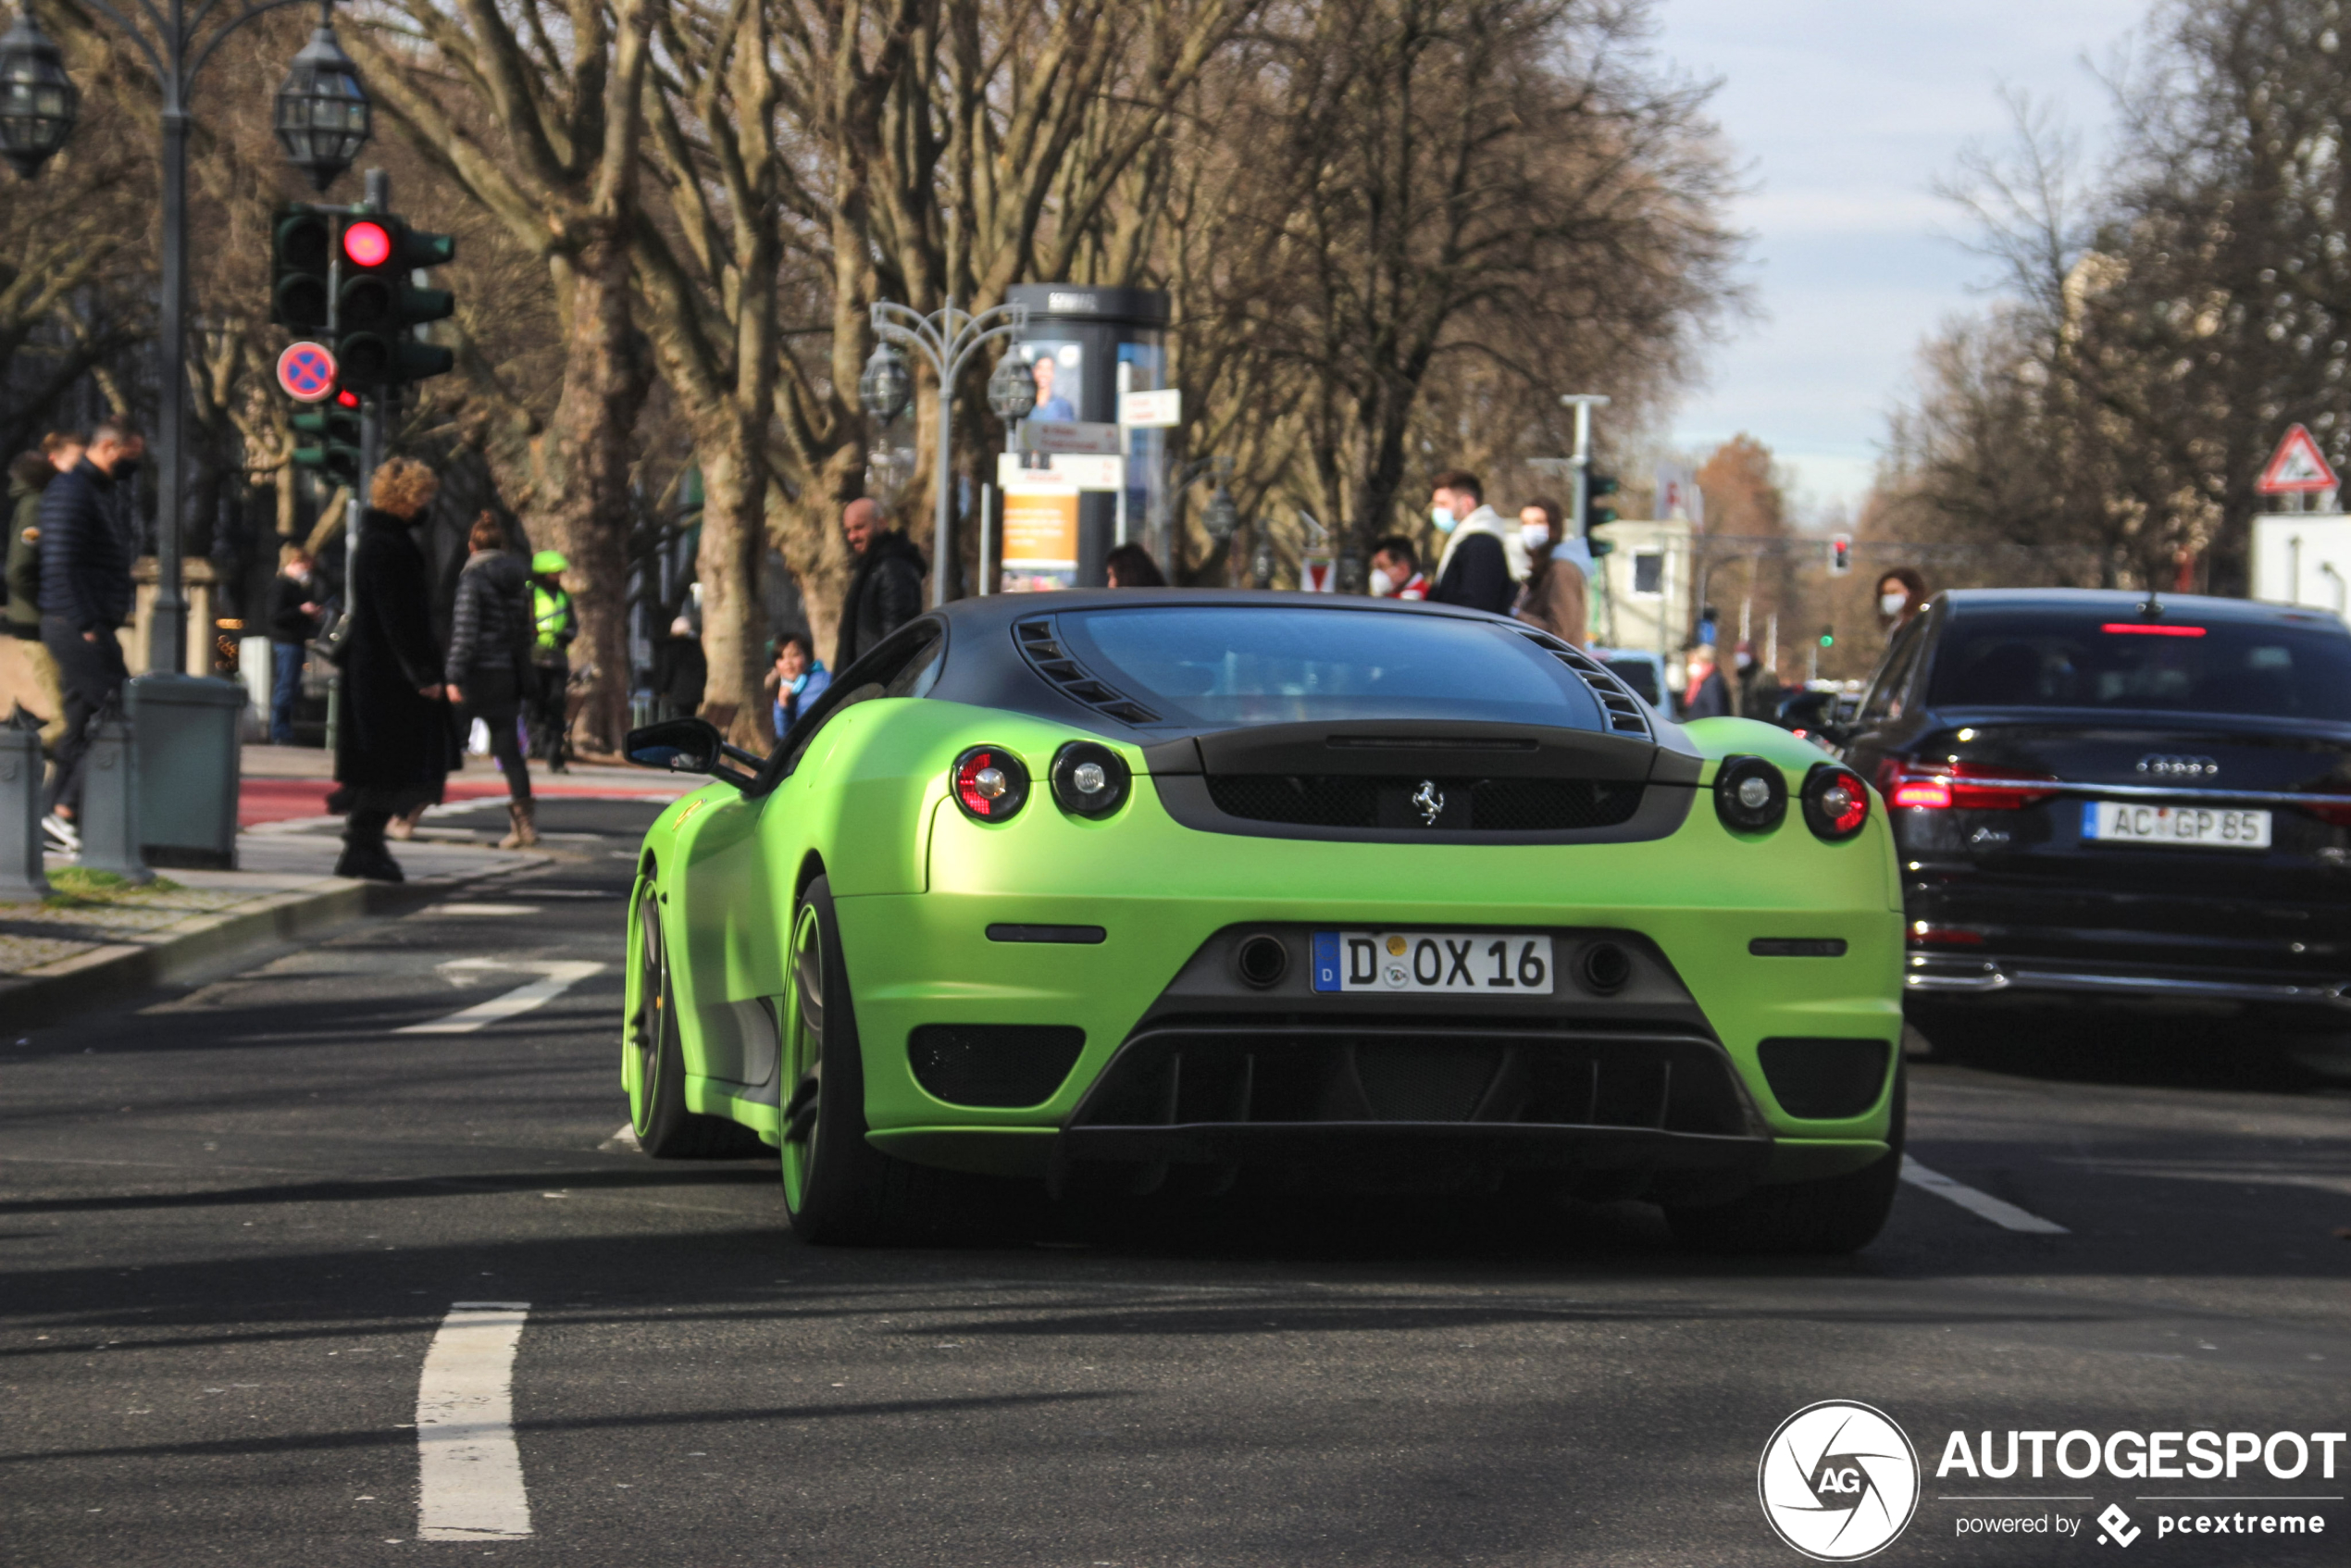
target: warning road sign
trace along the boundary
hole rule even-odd
[[[2264,494],[2315,493],[2336,490],[2340,486],[2336,474],[2325,459],[2313,438],[2302,424],[2291,426],[2258,482],[2256,490]]]
[[[286,348],[278,360],[277,372],[280,387],[296,401],[314,404],[324,401],[334,392],[338,367],[332,353],[324,345],[311,342],[298,342]]]

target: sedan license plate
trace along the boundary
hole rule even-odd
[[[1312,986],[1317,992],[1360,992],[1548,995],[1552,991],[1552,940],[1549,936],[1525,933],[1485,933],[1326,931],[1314,934]]]
[[[2262,810],[2146,805],[2122,802],[2095,801],[2084,803],[2081,836],[2085,840],[2231,849],[2266,849],[2271,846],[2271,813]]]

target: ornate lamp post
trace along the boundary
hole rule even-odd
[[[871,307],[871,322],[881,342],[860,379],[860,398],[868,412],[880,417],[877,402],[866,402],[866,388],[872,384],[877,400],[886,394],[897,398],[889,410],[892,417],[911,401],[912,388],[905,360],[887,348],[894,343],[920,351],[939,378],[939,419],[935,469],[936,504],[933,579],[933,607],[943,604],[952,566],[950,493],[952,397],[954,383],[973,354],[984,343],[1025,330],[1028,315],[1026,305],[999,305],[976,315],[958,310],[951,297],[941,310],[927,316],[889,301],[877,301]]]
[[[348,168],[370,135],[371,110],[352,63],[336,44],[331,27],[331,0],[249,0],[232,14],[216,15],[217,0],[135,0],[135,11],[118,8],[110,0],[85,0],[89,9],[120,28],[145,58],[160,89],[162,130],[162,251],[159,336],[162,356],[155,447],[158,464],[157,551],[158,588],[146,664],[150,673],[180,673],[185,658],[187,605],[182,588],[183,500],[181,478],[186,400],[187,209],[188,98],[203,68],[227,37],[259,16],[294,5],[317,3],[321,20],[308,45],[295,58],[275,101],[275,122],[282,146],[320,192]],[[56,49],[26,13],[0,42],[0,152],[28,179],[61,146],[73,126],[78,98]]]
[[[5,35],[0,35],[0,152],[22,178],[32,179],[68,137],[78,118],[79,92],[64,69],[60,49],[42,31],[28,9]]]

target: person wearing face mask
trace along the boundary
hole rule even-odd
[[[1902,566],[1887,570],[1877,583],[1877,608],[1882,628],[1889,638],[1923,608],[1928,596],[1922,576],[1913,567]]]
[[[1513,611],[1514,616],[1571,643],[1582,645],[1588,636],[1588,577],[1592,562],[1585,541],[1561,539],[1561,510],[1556,502],[1539,498],[1520,510],[1521,542],[1532,559],[1532,570]]]
[[[1729,716],[1732,710],[1727,685],[1717,663],[1716,650],[1710,644],[1699,643],[1689,651],[1687,662],[1687,683],[1678,701],[1678,717],[1685,722]]]
[[[1401,535],[1388,535],[1375,541],[1368,587],[1373,597],[1393,597],[1406,601],[1422,601],[1427,599],[1430,586],[1424,575],[1420,571],[1417,553],[1411,540]]]
[[[1433,484],[1431,522],[1446,540],[1430,601],[1508,615],[1529,571],[1527,554],[1517,529],[1508,525],[1483,499],[1481,479],[1471,472],[1456,469],[1438,474]]]

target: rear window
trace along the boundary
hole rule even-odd
[[[2250,623],[2198,623],[2184,616],[2152,622],[2066,610],[1956,615],[1935,653],[1930,701],[1936,707],[2048,707],[2158,711],[2351,721],[2351,637],[2314,628]]]
[[[1103,678],[1183,721],[1204,725],[1242,725],[1361,718],[1468,719],[1601,729],[1598,705],[1569,669],[1528,639],[1500,626],[1409,613],[1286,607],[1156,606],[1068,612],[1056,616],[1057,628],[1071,649]]]

